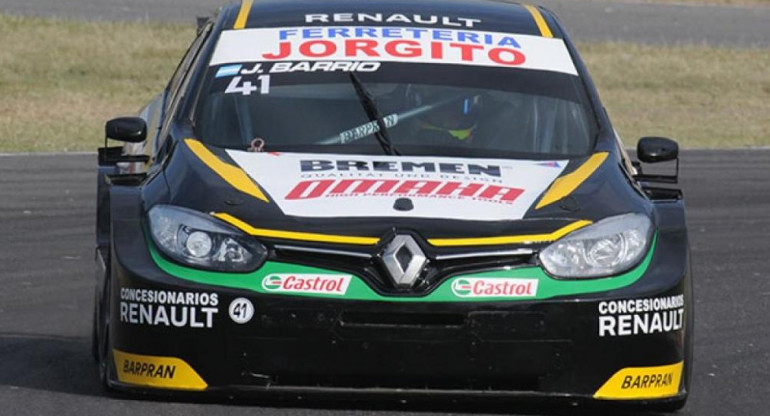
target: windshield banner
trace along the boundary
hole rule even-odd
[[[255,153],[227,150],[233,160],[264,189],[287,215],[306,217],[410,217],[489,221],[521,219],[539,196],[563,171],[568,161],[540,161],[427,157],[414,157],[281,153]],[[398,210],[393,207],[398,198],[409,198],[413,203],[412,209]]]
[[[343,27],[297,27],[232,30],[222,32],[211,61],[210,66],[250,62],[307,61],[339,61],[447,64],[532,69],[578,75],[564,40],[538,36],[484,31],[405,27],[347,26]]]

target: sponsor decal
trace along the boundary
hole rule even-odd
[[[188,363],[178,358],[142,355],[127,353],[113,348],[113,354],[118,380],[121,382],[135,385],[166,388],[192,390],[202,390],[206,388],[207,384]]]
[[[501,278],[477,278],[469,277],[467,278],[459,278],[453,281],[451,287],[453,294],[462,298],[482,298],[486,297],[503,298],[519,298],[534,297],[537,295],[538,279]]]
[[[368,179],[362,180],[345,179],[341,180],[311,180],[299,182],[285,197],[286,200],[295,200],[337,197],[378,196],[412,196],[425,198],[462,199],[484,200],[489,202],[512,203],[525,191],[522,189],[470,182],[445,181],[393,180],[380,180]]]
[[[672,365],[649,367],[635,367],[622,369],[616,373],[595,393],[594,397],[600,399],[643,399],[660,398],[674,396],[678,393],[683,369],[683,361]]]
[[[314,27],[297,27],[262,28],[222,31],[209,65],[238,64],[246,62],[313,61],[337,62],[341,61],[364,62],[390,62],[464,65],[542,70],[577,75],[575,67],[563,40],[538,36],[462,29],[422,27],[344,26]]]
[[[132,288],[120,288],[120,322],[135,325],[161,326],[183,328],[213,328],[213,316],[218,313],[218,297],[217,293],[184,292],[165,290],[139,289]]]
[[[262,282],[263,289],[269,292],[286,293],[302,293],[344,296],[347,292],[351,279],[351,275],[301,274],[272,274],[265,277]]]
[[[316,155],[289,153],[275,155],[229,150],[228,153],[239,166],[265,189],[287,215],[306,217],[375,217],[414,217],[496,221],[521,219],[537,198],[563,171],[566,162],[558,161],[556,166],[543,166],[542,162],[534,161],[432,157],[416,157],[325,155],[320,158]],[[393,200],[402,197],[409,197],[415,202],[413,211],[398,211],[393,209]]]
[[[254,307],[252,303],[249,299],[241,297],[233,300],[230,304],[228,311],[231,318],[235,323],[240,324],[244,324],[249,322],[252,318],[254,314]]]
[[[341,132],[339,136],[340,143],[343,144],[362,138],[379,131],[379,127],[376,121],[375,121]],[[398,114],[392,114],[382,118],[382,120],[386,127],[389,128],[396,126],[398,123]]]
[[[682,329],[684,320],[684,295],[676,295],[667,297],[605,301],[600,302],[598,306],[599,317],[598,328],[600,337],[615,336],[627,336],[645,334],[663,333],[677,331]]]
[[[414,14],[410,15],[401,14],[365,13],[335,13],[333,14],[309,14],[305,15],[305,23],[399,23],[429,25],[440,25],[454,27],[463,27],[472,28],[476,24],[481,22],[481,20],[468,18],[443,16]]]
[[[405,160],[324,160],[312,159],[314,160],[300,160],[300,172],[326,172],[330,171],[341,172],[355,171],[362,172],[417,172],[455,174],[482,175],[497,177],[501,177],[501,167],[497,165],[485,165],[473,163],[455,163],[418,162]]]

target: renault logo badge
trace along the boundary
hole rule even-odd
[[[397,288],[409,288],[413,286],[421,272],[427,263],[427,259],[414,238],[408,235],[397,235],[393,239],[385,248],[381,256],[383,264],[394,283]]]

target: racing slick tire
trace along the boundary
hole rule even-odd
[[[109,302],[111,290],[109,279],[105,279],[105,292],[101,304],[101,308],[94,307],[94,321],[92,339],[92,350],[98,369],[99,377],[103,391],[106,393],[113,392],[109,384],[110,361],[110,330],[109,326],[110,318],[110,307]],[[98,309],[101,309],[101,315],[107,316],[100,316]],[[96,306],[99,301],[97,296]],[[101,324],[101,331],[98,330]]]

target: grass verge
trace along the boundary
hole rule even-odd
[[[578,47],[587,65],[615,127],[622,135],[627,145],[634,145],[639,137],[645,135],[660,135],[674,138],[684,147],[709,147],[770,146],[770,70],[770,49],[736,49],[693,46],[660,47],[623,43],[582,43]]]
[[[119,115],[134,114],[166,85],[178,62],[195,33],[194,26],[146,23],[83,22],[0,15],[0,98],[0,152],[94,150],[103,138],[103,124],[106,119]]]
[[[103,122],[114,116],[132,114],[163,88],[194,34],[193,26],[150,23],[83,22],[7,16],[0,14],[0,37],[3,41],[0,59],[0,152],[61,151],[96,150],[103,138]],[[641,135],[661,135],[675,138],[685,147],[768,146],[770,140],[770,49],[741,50],[701,46],[665,47],[618,43],[582,43],[579,47],[616,127],[631,146]]]

